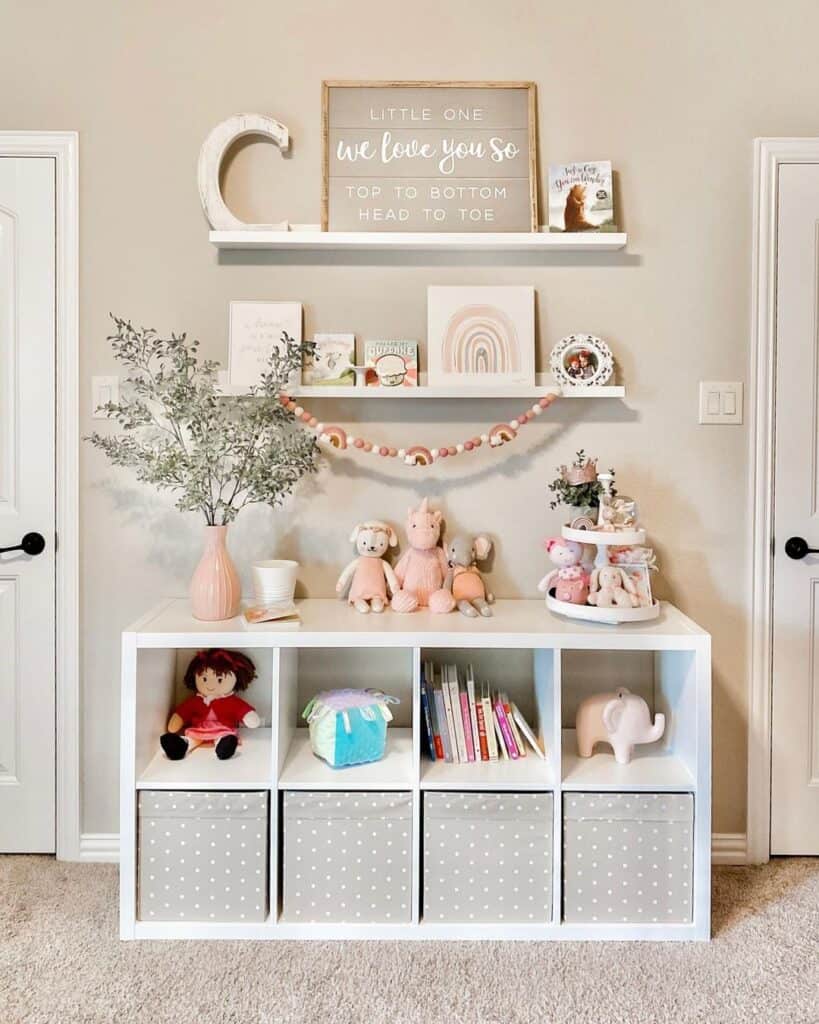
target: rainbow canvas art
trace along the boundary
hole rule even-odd
[[[428,380],[430,386],[462,385],[466,387],[517,385],[534,385],[534,288],[529,286],[433,286],[428,289],[428,327],[427,350]]]

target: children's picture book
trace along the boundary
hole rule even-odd
[[[616,231],[614,218],[612,166],[610,161],[594,161],[553,165],[549,166],[549,227],[552,232]]]
[[[364,364],[367,368],[366,385],[372,387],[418,387],[418,342],[409,340],[365,340],[364,345]]]
[[[313,341],[315,346],[314,353],[305,357],[302,375],[302,384],[312,386],[355,386],[355,334],[318,333],[314,335]]]

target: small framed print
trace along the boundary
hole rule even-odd
[[[463,387],[535,385],[534,288],[530,286],[429,286],[428,291],[428,320],[427,353],[428,379],[430,386],[459,386]]]
[[[635,595],[638,603],[636,607],[652,607],[653,603],[649,567],[644,563],[632,563],[620,565],[635,587]]]
[[[229,347],[228,378],[231,385],[248,386],[258,384],[261,376],[267,369],[269,357],[280,343],[284,332],[300,344],[302,340],[302,304],[297,302],[255,302],[231,301],[229,316]],[[291,382],[292,387],[300,382],[296,379]]]
[[[604,385],[611,379],[614,369],[613,357],[609,346],[598,337],[588,334],[573,334],[563,338],[553,349],[550,358],[551,371],[556,383],[565,386],[578,388]]]

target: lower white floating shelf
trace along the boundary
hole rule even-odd
[[[526,384],[501,386],[463,386],[453,385],[431,386],[426,383],[426,375],[421,373],[418,387],[375,387],[295,385],[287,391],[294,398],[307,399],[383,400],[460,399],[527,399],[532,400],[552,394],[559,394],[564,398],[575,400],[608,398],[619,399],[625,397],[625,387],[621,385],[570,386],[563,388],[553,383],[549,375],[537,373],[535,384]],[[248,395],[249,389],[247,385],[229,383],[227,372],[219,371],[218,380],[220,393],[227,397],[242,397]]]

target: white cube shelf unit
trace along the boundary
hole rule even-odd
[[[663,603],[658,620],[616,627],[567,620],[549,613],[541,600],[499,600],[492,618],[474,621],[457,614],[437,617],[427,612],[360,616],[339,600],[310,599],[299,602],[301,622],[249,626],[240,618],[215,624],[192,619],[187,601],[173,599],[157,607],[123,633],[121,804],[121,938],[374,939],[574,939],[707,940],[710,936],[711,671],[709,635],[674,607]],[[269,795],[268,918],[261,922],[142,921],[138,917],[138,799],[141,790],[264,792]],[[289,920],[282,913],[282,801],[284,792],[334,792],[410,793],[412,802],[411,920],[407,923],[311,923]],[[457,793],[542,793],[552,795],[551,915],[545,921],[437,922],[423,917],[423,794],[431,791]],[[693,805],[691,921],[668,923],[660,919],[566,923],[563,911],[563,804],[577,792],[603,794],[691,794]],[[506,690],[535,728],[548,754],[546,762],[531,755],[517,761],[460,765],[429,760],[423,736],[420,705],[421,664],[427,661],[473,664],[476,676]],[[157,743],[173,707],[185,695],[180,683],[192,652],[209,646],[241,650],[253,659],[258,674],[245,695],[262,715],[262,729],[246,731],[236,756],[220,763],[210,748],[198,748],[180,763],[166,760]],[[373,685],[401,698],[388,733],[388,754],[379,762],[335,771],[312,754],[300,711],[318,689]],[[585,695],[621,684],[644,695],[653,711],[666,714],[666,734],[659,743],[638,748],[630,765],[618,765],[606,746],[587,759],[578,757],[573,726],[576,704]],[[635,878],[616,881],[640,887]]]

